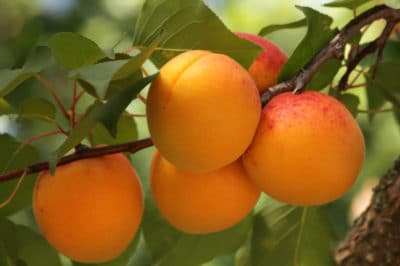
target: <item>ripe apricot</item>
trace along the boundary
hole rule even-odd
[[[151,85],[147,100],[147,119],[150,133],[155,146],[165,158],[180,168],[196,172],[205,172],[217,169],[238,159],[252,141],[261,113],[261,104],[257,89],[248,72],[232,59],[224,55],[201,50],[193,50],[180,54],[171,60],[161,68],[158,78]]]
[[[245,172],[242,164],[240,160],[214,171],[206,173],[195,173],[182,170],[170,163],[156,151],[152,160],[150,176],[152,194],[160,211],[167,221],[176,228],[187,233],[198,234],[210,233],[220,231],[230,227],[236,224],[250,212],[256,203],[260,195],[260,191],[250,180]]]
[[[283,93],[273,98],[265,107],[254,140],[242,158],[247,172],[254,182],[266,193],[277,200],[296,205],[319,205],[335,200],[349,190],[360,172],[364,159],[365,154],[364,139],[358,124],[347,109],[338,101],[332,97],[315,91],[307,91],[297,95],[290,93]]]
[[[132,240],[140,224],[143,211],[143,197],[140,183],[137,175],[129,161],[123,154],[115,154],[102,157],[81,160],[57,167],[55,175],[51,176],[49,172],[45,171],[40,174],[34,187],[33,206],[35,218],[45,238],[59,251],[68,257],[79,262],[92,263],[98,263],[108,261],[120,255]]]
[[[257,35],[246,33],[240,32],[235,33],[240,37],[248,40],[256,44],[257,44],[263,48],[263,52],[257,56],[253,63],[250,66],[248,70],[250,74],[254,80],[260,93],[264,92],[267,88],[271,86],[276,84],[279,75],[283,67],[287,60],[287,55],[277,46],[273,43]]]

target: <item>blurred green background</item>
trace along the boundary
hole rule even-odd
[[[0,68],[15,68],[21,66],[34,45],[44,43],[55,32],[70,31],[79,33],[93,40],[102,48],[107,49],[114,47],[121,51],[128,48],[133,38],[136,18],[144,0],[16,0],[12,1],[0,0]],[[348,228],[351,218],[362,210],[362,206],[368,202],[368,194],[376,179],[383,174],[400,152],[400,139],[399,128],[391,113],[378,114],[373,121],[369,122],[366,114],[359,113],[357,118],[363,130],[367,147],[367,155],[363,170],[355,186],[345,197],[325,207],[330,218],[338,234],[342,237]],[[292,0],[278,1],[256,0],[205,0],[209,6],[232,31],[256,33],[266,25],[292,22],[302,17],[302,13],[294,5],[308,6],[334,17],[334,26],[341,27],[352,18],[353,12],[342,8],[326,8],[322,6],[326,1],[296,1]],[[23,121],[14,121],[12,117],[0,116],[0,133],[8,133],[22,141],[50,129],[46,123]],[[275,43],[290,55],[305,33],[305,28],[291,30],[286,30],[275,32],[265,37]],[[44,73],[55,87],[65,102],[69,104],[71,100],[72,81],[67,79],[62,69],[51,69]],[[11,103],[34,95],[51,99],[35,80],[31,79],[24,83],[8,97]],[[132,159],[142,179],[143,187],[147,187],[147,178],[152,148],[132,155]],[[54,150],[60,141],[57,136],[33,143],[42,153],[44,159],[49,152]],[[16,223],[32,226],[31,210],[25,210],[11,217]],[[145,119],[137,118],[139,139],[148,136]],[[365,41],[372,39],[383,26],[378,22],[370,28]],[[229,265],[231,258],[223,257],[210,262],[206,266]],[[129,108],[135,113],[144,114],[144,105],[135,100]],[[361,109],[366,109],[366,100],[363,88],[352,90],[361,97]],[[371,3],[363,6],[360,11],[378,3],[378,1],[371,1]],[[151,64],[145,64],[149,72],[156,71]],[[91,99],[87,95],[86,102]],[[86,105],[81,104],[81,109]]]

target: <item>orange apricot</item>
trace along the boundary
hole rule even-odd
[[[259,54],[250,66],[248,70],[250,74],[254,80],[260,93],[264,92],[267,88],[271,86],[276,84],[279,75],[283,67],[287,60],[287,55],[277,46],[273,43],[257,35],[241,32],[235,33],[240,37],[248,40],[262,47],[264,51],[260,54]]]
[[[254,82],[246,70],[232,59],[224,55],[201,50],[193,50],[181,54],[173,58],[161,68],[158,78],[151,85],[147,100],[147,119],[150,133],[155,146],[166,159],[180,168],[190,171],[199,172],[211,171],[226,165],[238,159],[250,144],[255,132],[261,113],[261,105],[259,95]]]
[[[76,161],[56,168],[55,176],[51,176],[48,171],[41,172],[35,184],[33,200],[33,209],[36,220],[44,236],[55,248],[66,256],[76,261],[88,263],[98,263],[112,260],[121,254],[133,239],[141,221],[143,210],[143,197],[140,183],[137,174],[127,158],[122,154],[115,154],[106,156]]]
[[[154,199],[161,213],[170,224],[176,228],[187,233],[198,234],[210,233],[220,231],[228,228],[236,224],[250,212],[256,203],[260,195],[260,191],[250,180],[245,172],[240,160],[214,171],[206,173],[195,173],[182,170],[170,163],[156,151],[153,157],[150,174],[151,188]]]
[[[282,93],[272,99],[265,107],[254,140],[242,158],[246,171],[255,183],[267,194],[280,201],[295,205],[317,205],[326,203],[337,199],[349,190],[359,174],[365,157],[365,149],[363,135],[356,121],[344,105],[332,97],[315,91],[307,91],[297,95],[290,93]]]

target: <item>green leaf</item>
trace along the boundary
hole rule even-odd
[[[2,69],[4,70],[0,70],[0,97],[3,97],[9,93],[23,82],[32,76],[34,74],[31,72],[26,72],[22,69],[16,69],[12,70],[8,69]]]
[[[4,173],[8,171],[24,168],[33,163],[36,163],[42,159],[36,149],[29,145],[23,145],[7,134],[4,134],[0,136],[0,145],[1,149],[0,158],[0,173]],[[26,176],[20,187],[10,203],[4,207],[0,209],[0,216],[4,216],[12,214],[21,209],[31,205],[32,199],[33,188],[35,180],[34,176]],[[17,180],[13,180],[2,183],[0,187],[0,203],[7,199],[16,184]]]
[[[117,124],[120,116],[129,104],[144,87],[153,80],[154,80],[157,75],[152,75],[138,81],[131,86],[118,93],[105,103],[101,103],[100,101],[95,102],[76,126],[71,131],[67,138],[53,154],[49,160],[50,168],[50,172],[54,172],[58,160],[77,145],[81,143],[81,141],[89,135],[98,122],[101,122],[109,131],[114,137],[117,129]]]
[[[162,38],[158,48],[152,57],[152,61],[159,67],[176,55],[185,51],[195,49],[211,50],[211,51],[225,54],[233,58],[246,68],[251,64],[256,56],[261,52],[261,48],[250,42],[238,37],[228,29],[208,7],[200,0],[194,0],[190,1],[182,0],[147,0],[144,4],[136,24],[133,46],[147,46],[151,39],[162,30],[163,32]]]
[[[114,73],[115,73],[129,61],[127,60],[118,60],[114,61],[101,62],[97,64],[84,67],[75,70],[70,73],[70,78],[76,79],[83,80],[91,85],[95,90],[96,96],[101,99],[105,98],[109,85],[113,77]]]
[[[239,248],[246,239],[251,226],[251,217],[249,216],[241,221],[238,225],[224,231],[216,233],[199,235],[186,234],[175,229],[171,226],[163,219],[150,195],[146,199],[143,221],[143,231],[145,240],[153,259],[153,263],[162,266],[186,266],[199,265],[208,261],[217,256],[232,252]]]
[[[91,66],[80,68],[70,73],[70,77],[77,79],[78,78],[88,84],[84,87],[92,86],[95,91],[96,96],[102,99],[109,98],[117,91],[116,87],[120,85],[125,85],[130,82],[139,80],[142,77],[140,73],[140,68],[143,64],[150,56],[159,43],[159,38],[158,38],[140,53],[132,58],[119,60],[102,62]]]
[[[17,232],[16,236],[18,241],[18,258],[22,260],[30,266],[62,266],[61,262],[59,258],[58,253],[42,236],[32,231],[32,230],[24,226],[18,225],[16,226]]]
[[[124,79],[125,79],[132,75],[137,71],[140,69],[140,68],[144,63],[152,54],[161,41],[161,35],[156,37],[154,41],[144,50],[139,54],[138,55],[133,57],[114,74],[113,79],[113,80]]]
[[[262,212],[256,215],[254,219],[253,233],[251,251],[252,261],[252,265],[276,265],[283,266],[306,265],[325,265],[323,266],[335,265],[332,255],[332,252],[335,246],[336,238],[330,225],[319,209],[315,207],[296,207],[274,202],[266,207]]]
[[[325,3],[324,6],[331,7],[340,7],[347,8],[353,10],[362,5],[371,1],[372,0],[337,0],[327,3]]]
[[[384,4],[390,7],[395,9],[399,9],[400,7],[400,0],[384,0]]]
[[[374,77],[373,74],[374,69],[371,69],[365,76],[367,80],[367,88],[368,108],[372,110],[376,110],[381,108],[385,102],[389,101],[394,105],[395,109],[400,109],[400,91],[398,85],[400,82],[400,77],[399,73],[400,65],[400,60],[394,60],[392,61],[387,61],[383,62],[379,65]],[[372,119],[373,115],[371,113],[370,118]]]
[[[33,49],[33,51],[27,59],[23,67],[24,71],[29,72],[39,72],[46,68],[52,64],[54,63],[50,48],[46,46],[38,46]]]
[[[12,260],[18,262],[14,265],[44,266],[62,266],[57,251],[40,235],[27,227],[13,224],[12,222],[4,218],[0,218],[0,233],[3,243],[8,256],[12,258]],[[26,264],[21,264],[23,262]]]
[[[75,69],[81,67],[90,65],[95,63],[106,56],[104,52],[100,49],[96,43],[89,39],[78,34],[70,32],[61,32],[53,35],[49,40],[49,46],[51,47],[54,57],[59,64],[69,70]]]
[[[35,119],[41,120],[47,122],[54,123],[57,121],[55,120],[56,114],[56,109],[54,105],[50,102],[47,100],[43,98],[29,98],[27,99],[21,103],[19,115],[24,118]]]
[[[282,24],[274,24],[266,26],[264,28],[263,27],[257,35],[264,36],[273,32],[284,29],[292,29],[307,26],[307,20],[304,18],[293,22]]]
[[[383,51],[380,63],[388,61],[399,60],[400,60],[400,41],[390,40],[388,40],[385,45]],[[370,67],[375,65],[376,63],[376,53],[371,53],[373,54],[369,54],[361,60],[360,65],[366,67]],[[364,44],[360,46],[361,50],[369,44]]]
[[[50,65],[53,61],[50,52],[49,48],[44,46],[35,47],[22,68],[18,69],[6,69],[0,70],[0,97],[3,97],[9,93],[17,87],[23,82],[31,77],[35,73],[39,72]]]
[[[121,255],[114,259],[108,262],[102,263],[85,263],[73,262],[73,266],[125,266],[127,265],[129,261],[131,256],[134,254],[138,244],[139,238],[139,233],[137,233],[135,237]]]
[[[117,125],[118,119],[123,112],[127,107],[131,101],[135,99],[138,93],[148,84],[156,78],[158,74],[155,74],[144,78],[138,81],[131,86],[121,91],[114,96],[105,104],[100,117],[99,116],[99,121],[104,125],[113,137],[115,137],[117,132]]]
[[[284,81],[290,78],[295,73],[311,60],[311,58],[325,46],[337,32],[337,29],[333,30],[329,28],[332,23],[332,18],[308,7],[303,7],[297,6],[305,15],[306,17],[308,28],[305,36],[286,63],[281,72],[279,77],[279,81]],[[340,67],[340,61],[331,59],[326,62],[318,71],[314,76],[307,88],[310,88],[314,90],[319,90],[325,87],[334,77]]]
[[[92,129],[94,128],[98,121],[99,114],[104,106],[105,105],[97,100],[88,110],[79,122],[71,131],[67,138],[60,146],[55,152],[50,160],[50,173],[54,169],[59,159],[68,152],[76,146],[81,143],[82,140],[89,135]]]
[[[138,136],[136,124],[134,118],[124,114],[120,116],[117,126],[117,133],[115,138],[113,138],[104,126],[100,123],[97,124],[92,133],[93,137],[93,141],[95,145],[106,144],[117,144],[136,140]]]
[[[358,112],[358,107],[360,103],[359,97],[353,94],[349,93],[344,93],[339,96],[338,100],[342,102],[352,114],[355,118],[357,116]]]
[[[15,113],[15,110],[13,108],[4,98],[0,98],[0,116],[2,115]]]

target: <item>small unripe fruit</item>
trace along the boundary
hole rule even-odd
[[[256,87],[248,72],[232,59],[224,55],[200,50],[193,50],[180,54],[171,60],[161,68],[158,78],[154,81],[150,88],[147,100],[147,117],[150,134],[156,147],[165,158],[180,168],[196,172],[204,172],[211,171],[226,165],[238,159],[250,144],[255,132],[261,113],[261,107],[260,98]]]
[[[206,173],[195,173],[182,170],[170,163],[165,159],[156,150],[152,162],[150,175],[151,181],[151,188],[154,199],[160,211],[167,221],[176,228],[187,233],[198,234],[210,233],[220,231],[228,228],[236,224],[250,212],[256,203],[260,195],[260,191],[250,180],[245,172],[240,160],[214,171]]]
[[[116,154],[102,157],[81,160],[57,167],[55,175],[51,176],[49,172],[45,171],[40,174],[35,185],[33,200],[33,208],[36,220],[44,236],[55,248],[66,256],[78,262],[91,263],[105,262],[114,259],[122,253],[132,240],[140,224],[143,211],[143,196],[138,176],[127,158],[122,154]]]
[[[332,97],[315,91],[307,91],[297,95],[290,93],[283,93],[273,98],[265,107],[254,140],[242,158],[247,172],[254,182],[267,194],[280,201],[295,205],[319,205],[335,200],[348,191],[356,179],[361,169],[365,155],[364,139],[358,124],[344,105]]]
[[[283,67],[287,60],[287,55],[277,46],[271,42],[257,35],[241,32],[235,33],[240,37],[248,40],[256,44],[257,44],[263,48],[263,52],[257,56],[253,63],[250,66],[248,70],[250,74],[254,80],[260,93],[264,92],[267,88],[271,86],[276,84],[279,75]]]

